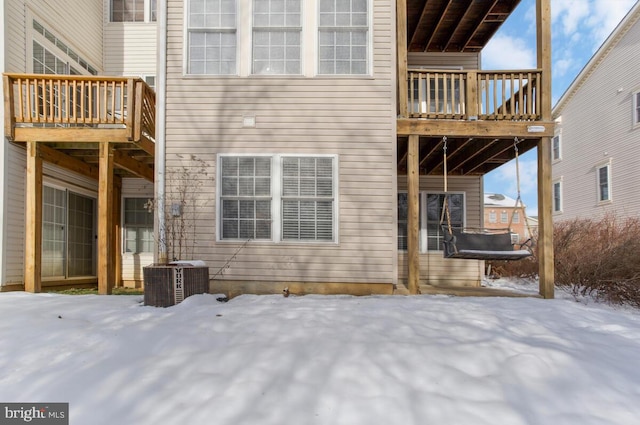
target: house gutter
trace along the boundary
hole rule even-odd
[[[165,190],[166,162],[165,158],[166,144],[166,82],[167,34],[167,0],[158,0],[158,33],[157,60],[156,111],[155,168],[155,185],[157,236],[157,243],[156,262],[163,264],[167,263],[166,223],[165,220]]]

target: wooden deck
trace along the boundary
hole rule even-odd
[[[120,77],[94,77],[66,75],[3,74],[4,89],[5,135],[9,142],[25,147],[26,153],[25,267],[24,286],[26,291],[39,293],[42,289],[41,266],[42,244],[42,222],[43,162],[49,162],[98,181],[97,280],[100,294],[109,294],[119,273],[120,255],[119,242],[120,200],[121,178],[126,177],[138,177],[154,181],[155,135],[155,93],[141,79]]]

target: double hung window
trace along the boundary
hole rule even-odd
[[[155,22],[157,18],[157,0],[111,0],[111,22]]]
[[[236,24],[236,0],[189,0],[188,4],[187,21],[188,54],[187,73],[192,74],[233,75],[237,73],[236,58],[237,29]]]
[[[609,164],[608,164],[597,167],[597,175],[598,197],[598,202],[604,202],[611,201],[611,191],[610,172],[610,168]]]
[[[253,56],[252,74],[301,74],[302,9],[302,0],[253,0]]]
[[[368,51],[369,23],[368,0],[320,0],[318,36],[318,74],[366,74],[368,70]]]
[[[219,196],[220,205],[219,240],[300,241],[336,241],[336,216],[336,158],[332,156],[291,156],[287,155],[259,156],[229,156],[225,155],[220,157]]]

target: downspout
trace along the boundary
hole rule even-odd
[[[166,163],[165,159],[166,143],[166,72],[167,44],[167,0],[158,0],[158,24],[157,71],[156,100],[156,127],[155,154],[155,188],[157,228],[158,241],[157,245],[156,262],[163,264],[167,264],[167,248],[165,214],[165,187]]]

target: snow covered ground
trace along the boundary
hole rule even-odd
[[[213,295],[197,295],[167,309],[142,306],[142,296],[79,296],[17,293],[0,293],[0,402],[69,402],[71,425],[142,425],[149,424],[210,425],[340,425],[564,425],[640,424],[640,312],[592,303],[581,303],[561,294],[554,300],[506,298],[463,298],[443,296],[385,296],[363,297],[335,296],[241,296],[223,304]]]

